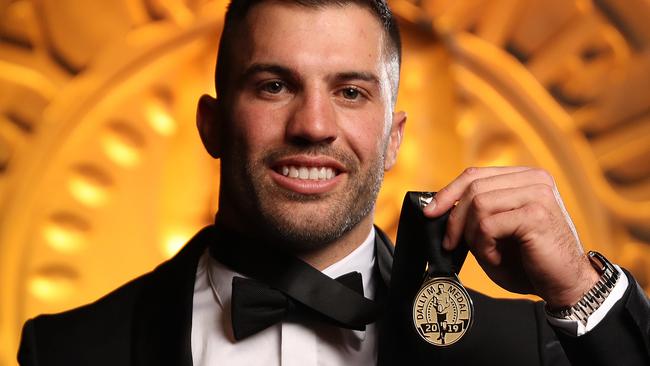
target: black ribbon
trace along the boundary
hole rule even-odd
[[[233,270],[265,284],[269,288],[279,291],[291,300],[292,306],[300,306],[307,312],[313,312],[328,322],[344,328],[359,330],[365,330],[365,326],[376,321],[380,313],[380,308],[376,303],[344,284],[329,277],[296,257],[281,250],[278,246],[259,242],[217,226],[215,232],[218,237],[209,248],[212,256]],[[233,313],[240,311],[233,308]]]
[[[450,211],[439,217],[431,219],[423,214],[422,199],[436,194],[432,192],[408,192],[404,199],[398,229],[392,276],[392,284],[398,283],[400,286],[391,286],[391,291],[395,292],[395,296],[402,296],[401,298],[413,299],[420,288],[424,277],[440,276],[451,277],[459,273],[468,252],[467,244],[461,243],[451,252],[444,249],[442,244]]]

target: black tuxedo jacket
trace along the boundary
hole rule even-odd
[[[207,227],[200,232],[172,259],[162,264],[153,271],[130,282],[91,304],[59,314],[39,316],[26,322],[23,330],[18,359],[21,365],[92,365],[96,366],[137,365],[192,365],[191,352],[191,327],[193,292],[198,260],[211,240],[215,240],[213,227]],[[428,365],[569,365],[569,358],[574,364],[605,365],[649,365],[650,305],[646,296],[630,276],[631,284],[624,297],[598,326],[586,335],[578,338],[570,337],[554,331],[546,321],[541,304],[523,300],[497,300],[472,291],[476,314],[475,323],[467,339],[443,353],[430,353],[432,347],[417,339],[403,334],[397,339],[393,335],[403,331],[380,324],[380,364],[419,364],[426,360]],[[392,246],[386,236],[378,231],[376,242],[378,270],[386,283],[390,283],[392,256]],[[392,316],[388,308],[384,318]]]

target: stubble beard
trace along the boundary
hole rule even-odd
[[[295,153],[295,149],[272,151],[260,160],[240,159],[249,162],[240,171],[241,177],[239,186],[233,188],[237,190],[235,197],[248,197],[245,209],[257,235],[269,239],[276,245],[282,246],[286,250],[298,254],[320,249],[342,237],[356,226],[373,211],[383,179],[384,152],[370,163],[367,170],[361,171],[359,161],[348,153],[330,149],[315,148],[303,153],[329,155],[344,163],[348,171],[344,189],[331,193],[312,195],[299,194],[280,187],[271,182],[267,174],[267,165],[265,161],[275,159],[279,156]]]

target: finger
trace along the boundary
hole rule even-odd
[[[582,290],[586,287],[575,283],[582,282],[582,268],[592,268],[584,265],[586,259],[577,238],[572,236],[562,225],[567,223],[549,208],[538,202],[531,202],[518,209],[502,212],[482,219],[479,224],[480,238],[471,248],[479,263],[495,267],[499,266],[503,268],[512,266],[512,262],[507,258],[515,258],[535,288],[536,293],[544,299],[563,297],[574,297],[575,288]],[[566,301],[561,299],[558,303]]]
[[[482,219],[479,223],[479,229],[482,236],[491,238],[496,241],[514,237],[518,239],[517,241],[521,247],[531,247],[537,238],[538,232],[536,229],[542,223],[546,222],[550,223],[553,222],[552,215],[548,207],[538,202],[530,202],[518,209],[502,212]],[[553,245],[542,245],[538,249],[545,249],[552,250]],[[481,256],[482,254],[478,252],[474,254]]]
[[[532,168],[526,167],[483,167],[479,168],[473,167],[467,169],[453,181],[439,191],[429,205],[425,207],[424,212],[426,216],[433,218],[441,215],[452,207],[458,201],[465,191],[468,185],[475,180],[491,176],[505,174],[529,170]]]
[[[479,223],[479,228],[474,242],[470,245],[472,252],[478,260],[493,266],[500,266],[503,257],[501,252],[497,246],[497,242],[529,231],[528,226],[532,220],[522,219],[535,211],[535,215],[541,215],[542,209],[534,205],[530,205],[514,210],[502,212],[483,218]]]
[[[465,191],[459,200],[458,204],[452,211],[447,226],[446,235],[443,241],[443,247],[450,250],[456,247],[465,229],[467,221],[468,211],[473,208],[473,203],[476,196],[486,192],[502,189],[515,188],[535,185],[539,184],[547,186],[551,192],[554,190],[553,181],[552,177],[545,171],[538,169],[528,169],[499,175],[495,175],[477,179],[469,183]]]
[[[469,242],[476,240],[481,233],[479,225],[484,218],[503,212],[514,210],[522,207],[531,202],[539,202],[547,207],[551,207],[555,202],[555,196],[553,188],[545,184],[532,184],[534,185],[513,188],[499,189],[478,194],[472,198],[468,212],[464,232],[465,239]]]

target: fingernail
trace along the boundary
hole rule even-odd
[[[437,203],[434,197],[430,202],[425,208],[425,211],[430,212],[432,212],[435,208],[437,205]]]

